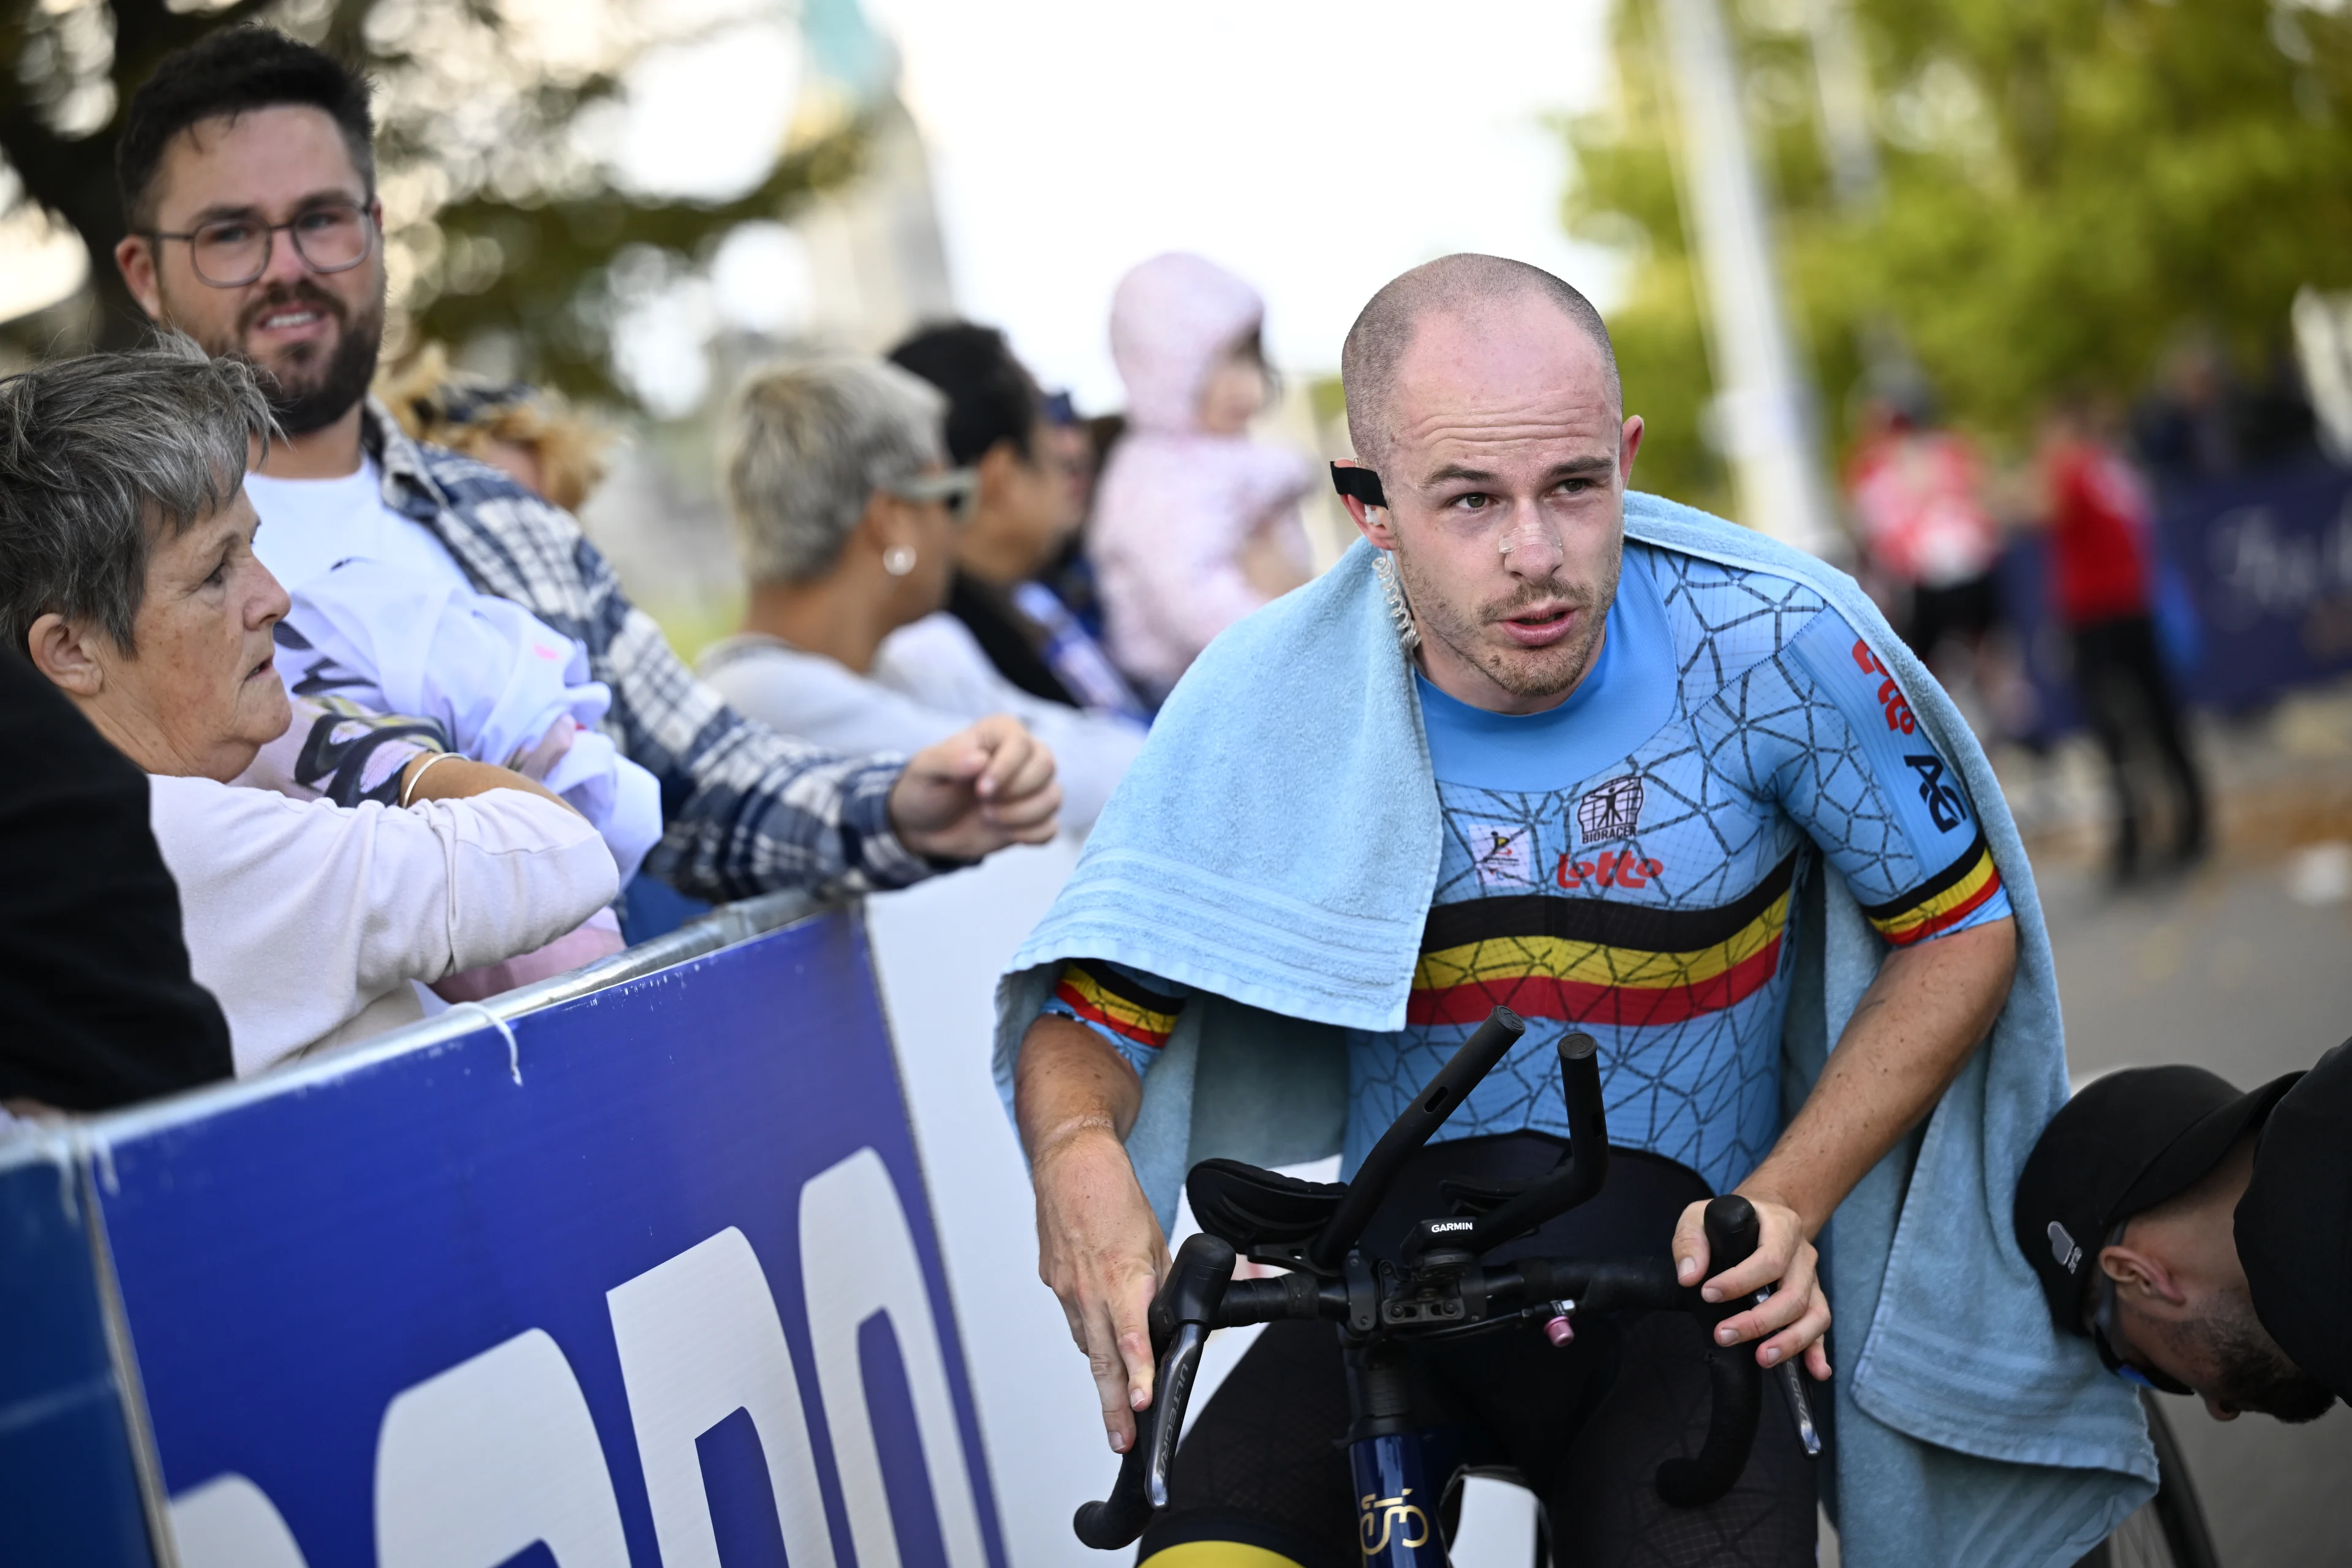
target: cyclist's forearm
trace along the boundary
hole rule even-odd
[[[1027,1031],[1015,1068],[1015,1118],[1024,1149],[1033,1163],[1069,1138],[1099,1129],[1122,1141],[1132,1128],[1141,1104],[1141,1084],[1134,1068],[1091,1030],[1071,1019],[1051,1015],[1038,1017]]]
[[[1801,1217],[1807,1237],[1815,1237],[1847,1194],[1933,1107],[1996,1020],[2008,996],[2017,958],[2014,922],[2005,919],[1892,952],[1858,1005],[1811,1095],[1766,1160],[1737,1190],[1752,1198],[1780,1203]]]

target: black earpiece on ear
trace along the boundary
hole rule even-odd
[[[1363,467],[1344,467],[1335,462],[1329,466],[1335,490],[1343,497],[1352,497],[1369,507],[1384,508],[1388,505],[1381,479],[1375,471]]]

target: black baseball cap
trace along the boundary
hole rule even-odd
[[[2262,1122],[2304,1074],[2291,1073],[2248,1092],[2203,1068],[2171,1066],[2118,1070],[2094,1080],[2073,1097],[2046,1127],[2021,1173],[2013,1215],[2018,1245],[2035,1270],[2061,1332],[2089,1336],[2085,1315],[2090,1289],[2098,1275],[2097,1255],[2116,1225],[2186,1190],[2214,1167],[2241,1137]]]
[[[2235,1240],[2254,1310],[2263,1325],[2293,1363],[2347,1401],[2352,1401],[2352,1040],[2330,1051],[2280,1100],[2264,1122],[2249,1187],[2234,1213]]]

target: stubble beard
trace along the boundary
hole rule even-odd
[[[1408,601],[1424,635],[1444,644],[1455,656],[1477,668],[1503,690],[1517,698],[1539,700],[1570,691],[1583,679],[1594,658],[1616,590],[1622,564],[1622,538],[1613,547],[1606,582],[1599,585],[1562,582],[1526,583],[1511,597],[1465,611],[1448,602],[1423,573],[1400,541],[1394,552],[1398,574]],[[1549,598],[1566,602],[1578,611],[1578,625],[1568,638],[1545,649],[1496,646],[1487,630],[1496,623]]]
[[[367,393],[380,356],[385,320],[385,291],[381,282],[370,308],[356,316],[341,301],[306,279],[273,289],[241,310],[228,335],[201,343],[213,357],[237,359],[254,368],[282,433],[296,438],[334,425]],[[323,310],[339,327],[331,348],[310,343],[297,344],[276,363],[263,363],[245,350],[246,336],[263,315],[291,304]]]
[[[2198,1390],[2240,1410],[2270,1415],[2284,1423],[2299,1424],[2317,1419],[2335,1405],[2333,1391],[2294,1364],[2260,1322],[2248,1294],[2240,1289],[2218,1294],[2205,1313],[2162,1330],[2181,1359],[2200,1361],[2218,1369],[2214,1386]]]

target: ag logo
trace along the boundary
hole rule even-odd
[[[1637,830],[1644,797],[1643,779],[1638,775],[1630,775],[1600,784],[1582,797],[1575,810],[1580,842],[1586,843],[1633,836]]]
[[[1932,753],[1905,755],[1904,762],[1920,775],[1919,792],[1938,831],[1948,832],[1959,826],[1965,817],[1962,798],[1958,789],[1945,780],[1946,767],[1940,758]]]

